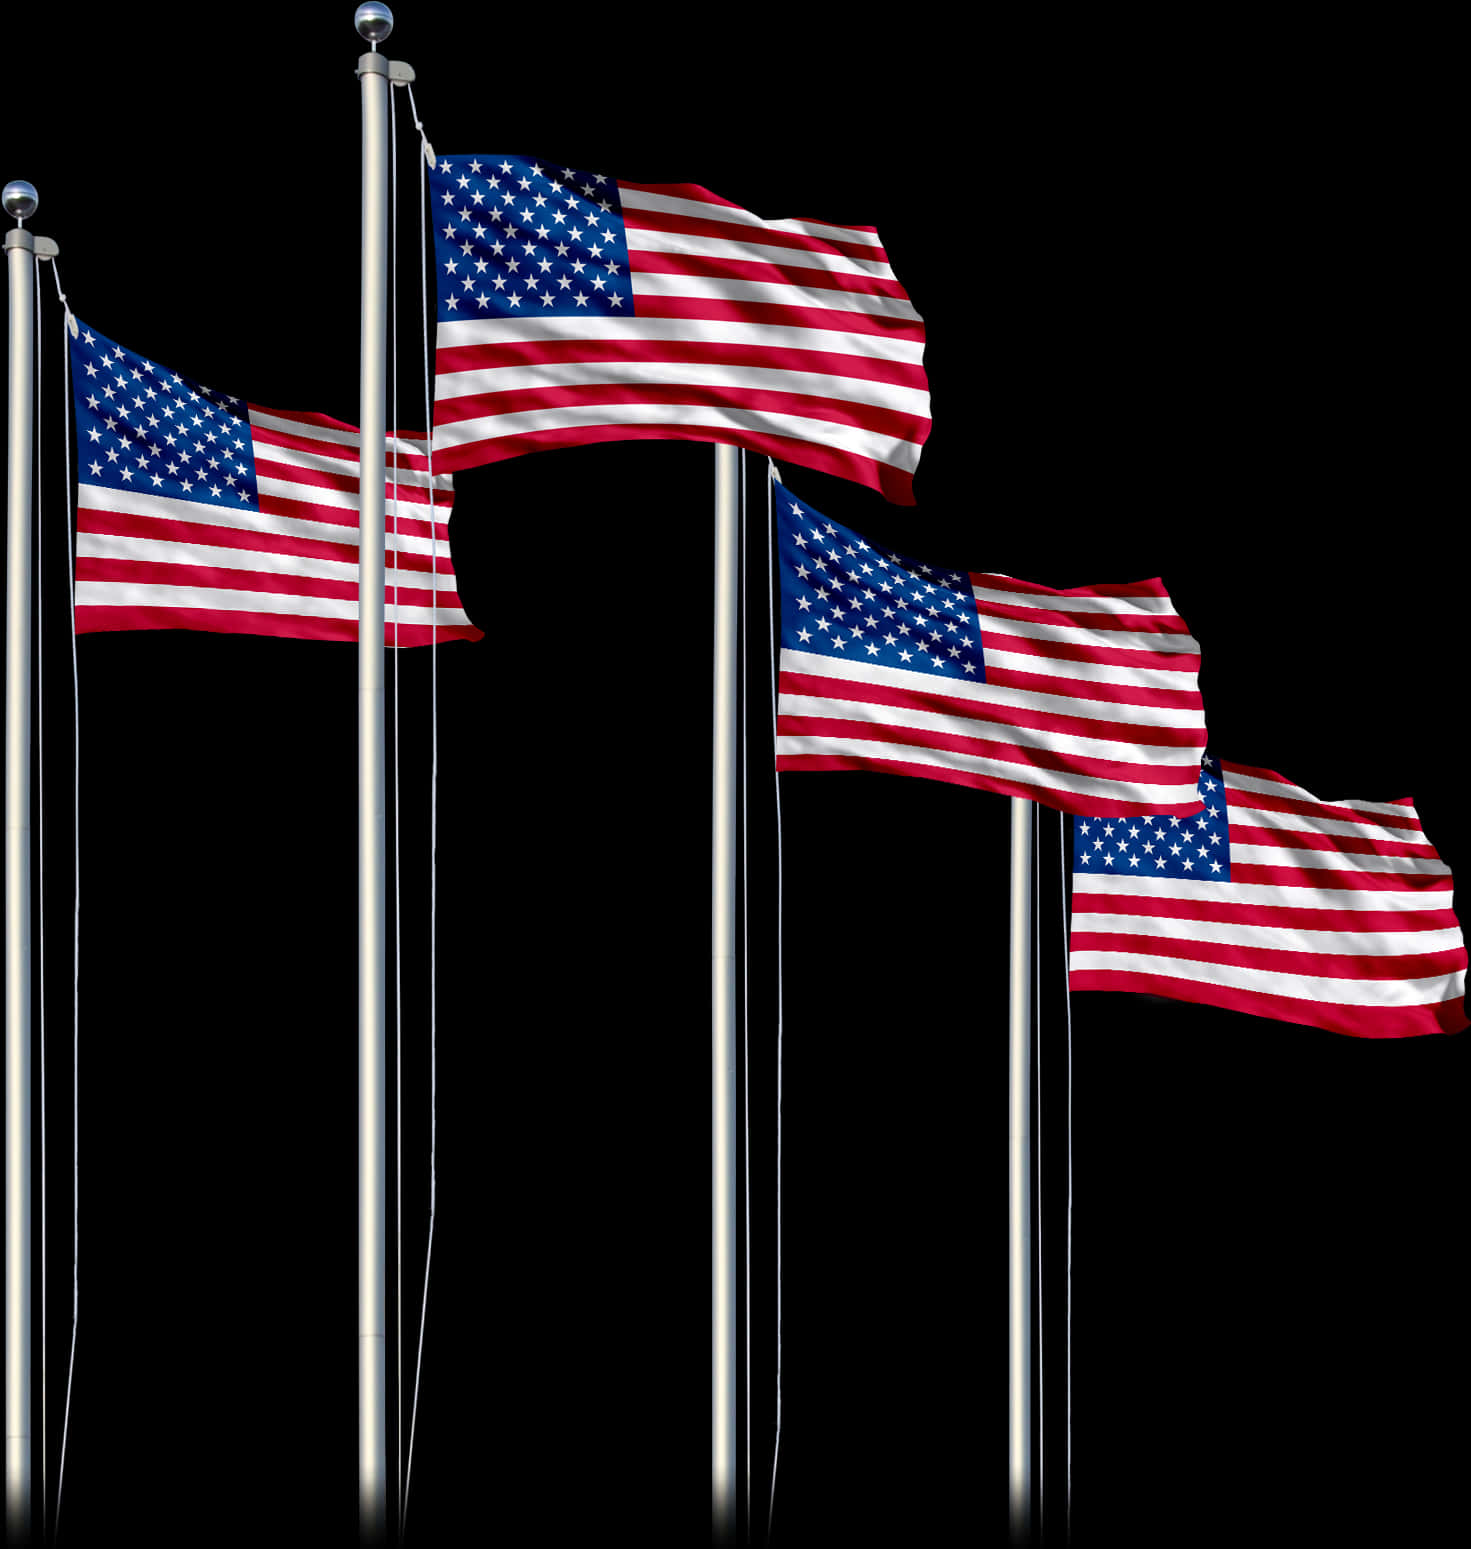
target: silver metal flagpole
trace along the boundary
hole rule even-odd
[[[1011,798],[1009,1068],[1009,1475],[1010,1527],[1012,1543],[1027,1544],[1031,1534],[1033,1457],[1032,1424],[1032,1231],[1031,1017],[1032,803],[1022,798]]]
[[[32,1529],[32,1488],[31,931],[31,671],[32,459],[35,257],[56,255],[56,245],[22,229],[39,201],[33,185],[19,181],[6,185],[0,200],[18,225],[5,236],[9,295],[8,369],[7,560],[5,779],[5,1142],[5,1299],[6,1535],[9,1543],[29,1543]]]
[[[738,477],[740,452],[734,446],[715,445],[715,518],[712,855],[712,1386],[713,1540],[719,1544],[734,1543],[737,1511],[737,1220],[736,925],[736,853],[740,742],[738,680],[740,638]]]
[[[383,1543],[387,1537],[386,1254],[386,793],[384,711],[386,340],[387,280],[388,62],[375,51],[392,30],[393,18],[386,4],[359,4],[354,24],[373,50],[358,60],[362,108],[359,564],[358,695],[358,1190],[359,1532],[363,1543]]]

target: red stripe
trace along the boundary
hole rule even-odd
[[[1040,748],[996,738],[825,717],[779,714],[778,735],[861,740],[989,757],[1076,776],[1137,783],[1174,784],[1195,789],[1196,768],[1183,765],[1176,769],[1143,763],[1104,759]]]
[[[700,278],[734,279],[744,282],[788,284],[807,288],[904,300],[910,299],[896,279],[834,272],[828,269],[779,264],[755,258],[741,259],[650,250],[629,242],[630,267],[634,272],[677,274]]]
[[[356,461],[340,472],[315,469],[301,464],[279,462],[257,456],[256,461],[257,478],[275,478],[295,485],[328,489],[355,496],[361,486]],[[427,486],[411,483],[397,485],[397,498],[401,504],[429,506],[429,491]],[[452,506],[452,495],[450,491],[435,490],[435,509],[446,510]],[[391,478],[385,478],[385,493],[390,494],[394,487]]]
[[[1468,1026],[1462,997],[1422,1007],[1378,1007],[1344,1006],[1205,984],[1153,974],[1107,970],[1071,971],[1070,989],[1145,993],[1242,1012],[1259,1017],[1317,1027],[1324,1030],[1356,1037],[1384,1038],[1460,1032]]]
[[[1077,699],[1136,705],[1189,712],[1198,732],[1198,739],[1193,742],[1203,749],[1206,743],[1201,695],[1196,689],[1167,690],[1035,673],[987,663],[986,680],[989,685]]]
[[[276,614],[169,607],[115,607],[79,606],[76,611],[77,634],[148,629],[180,629],[231,634],[269,635],[287,638],[357,642],[357,620],[327,619]],[[431,644],[436,637],[431,626],[399,626],[397,643],[402,647]],[[479,640],[484,632],[471,625],[440,625],[437,636],[439,643],[455,639]],[[384,625],[385,646],[394,645],[391,621]]]
[[[1177,615],[1148,614],[1126,615],[1090,612],[1069,612],[1064,605],[1037,607],[999,603],[989,598],[976,598],[976,608],[982,618],[1006,619],[1103,632],[1122,632],[1153,633],[1188,636],[1190,630]]]
[[[990,629],[984,613],[981,617],[983,643],[987,649],[1061,660],[1157,671],[1176,671],[1195,676],[1199,673],[1200,657],[1198,653],[1173,652],[1163,653],[1132,647],[1093,646],[1013,635]]]
[[[359,580],[342,580],[217,567],[149,561],[110,559],[79,556],[76,565],[76,582],[121,583],[186,586],[356,601],[359,594]],[[397,595],[401,606],[431,606],[435,594],[427,588],[412,588],[399,584]],[[445,609],[461,607],[458,597],[454,592],[439,592],[439,605]],[[384,590],[391,600],[393,590],[391,582]]]
[[[1450,891],[1452,886],[1451,875],[1427,876],[1423,874],[1349,871],[1320,868],[1283,867],[1233,862],[1231,866],[1231,882],[1266,885],[1305,887],[1346,891]]]
[[[356,509],[325,505],[261,493],[258,500],[261,514],[287,517],[342,527],[356,533],[359,527],[359,513]],[[416,536],[429,540],[436,529],[439,542],[448,543],[448,532],[446,523],[415,518],[400,509],[397,522],[399,536]],[[390,501],[385,510],[385,533],[391,535],[394,523],[394,512]]]
[[[1399,956],[1296,951],[1269,946],[1245,946],[1229,943],[1075,930],[1070,937],[1072,952],[1118,952],[1167,957],[1185,961],[1216,963],[1248,969],[1357,980],[1383,980],[1420,979],[1450,973],[1468,966],[1465,947]]]
[[[1244,790],[1228,784],[1232,807],[1255,807],[1265,810],[1280,811],[1383,827],[1421,830],[1421,824],[1412,809],[1401,815],[1366,811],[1347,804],[1321,802],[1307,794],[1287,794],[1301,790],[1273,771],[1229,764],[1222,760],[1221,765],[1224,772],[1242,774],[1279,784],[1285,789],[1282,795]],[[1410,808],[1410,798],[1400,798],[1398,802]]]
[[[765,224],[761,217],[757,217],[743,207],[699,185],[683,183],[644,184],[619,180],[616,185],[619,190],[630,190],[711,205],[721,209],[735,210]],[[864,224],[831,221],[824,219],[801,217],[782,217],[783,220],[834,228],[841,231],[877,237],[877,228]],[[815,242],[822,240],[817,238],[806,239]]]
[[[251,415],[259,414],[290,421],[305,426],[344,432],[356,438],[359,434],[358,427],[351,424],[317,412],[274,409],[251,403],[246,406]],[[253,431],[259,427],[252,426]]]
[[[469,419],[558,408],[649,403],[735,409],[756,413],[795,415],[856,427],[897,440],[922,445],[932,422],[927,418],[849,400],[731,386],[636,384],[591,384],[484,393],[440,400],[436,407],[436,425],[453,424]]]
[[[889,264],[885,251],[879,243],[814,237],[806,234],[752,226],[720,219],[717,215],[704,216],[625,206],[621,211],[626,234],[644,230],[714,237],[724,241],[801,251],[831,253],[862,261]],[[619,186],[656,194],[668,194],[676,185],[661,187],[654,185],[623,184]],[[847,228],[857,231],[872,228]]]
[[[677,318],[726,321],[756,325],[838,331],[853,334],[870,334],[924,343],[923,321],[872,315],[862,312],[749,301],[741,302],[702,297],[640,296],[635,296],[635,315],[642,318]]]
[[[706,364],[812,373],[875,381],[927,391],[927,379],[922,365],[833,351],[764,345],[723,344],[689,340],[547,339],[443,347],[436,350],[436,375],[491,369],[567,363],[584,364]]]
[[[972,722],[990,722],[1083,737],[1125,741],[1143,747],[1195,749],[1203,745],[1204,732],[1201,728],[1142,725],[1119,721],[1096,720],[1048,710],[986,702],[936,692],[930,693],[870,682],[781,670],[779,684],[781,695],[802,694],[825,698],[886,705],[950,716]],[[1198,775],[1198,760],[1191,760],[1184,776],[1194,785]],[[1196,811],[1202,806],[1197,798]]]
[[[316,416],[332,427],[350,431],[355,441],[350,444],[320,440],[307,435],[285,432],[253,422],[250,428],[253,442],[312,455],[330,457],[356,466],[360,459],[360,443],[356,428],[328,419],[324,416]],[[401,446],[396,448],[385,446],[385,467],[428,472],[428,453],[414,452]],[[408,433],[400,432],[397,437],[401,441],[417,440],[422,443],[426,439],[421,432]],[[258,410],[277,418],[284,417],[279,411]]]
[[[1324,834],[1309,830],[1267,828],[1231,822],[1229,826],[1230,838],[1235,841],[1292,850],[1311,850],[1356,855],[1369,855],[1434,860],[1440,859],[1431,844],[1397,840],[1381,840],[1367,837]]]
[[[892,504],[915,505],[911,474],[875,460],[785,435],[677,425],[665,426],[613,424],[541,430],[471,442],[435,451],[436,466],[451,471],[493,463],[526,453],[614,441],[672,439],[733,445],[851,480],[878,491]]]
[[[1460,927],[1457,917],[1452,909],[1392,910],[1360,910],[1238,903],[1220,899],[1189,899],[1089,891],[1087,877],[1078,876],[1075,881],[1072,906],[1074,916],[1083,913],[1174,918],[1279,928],[1384,932],[1407,932]]]
[[[930,779],[1032,800],[1054,809],[1086,816],[1144,816],[1175,811],[1184,812],[1186,808],[1125,801],[1113,797],[1097,798],[1029,783],[1023,780],[975,774],[971,772],[893,760],[853,756],[803,754],[777,756],[777,770],[793,772],[817,770],[869,770]]]
[[[78,531],[106,535],[183,542],[204,546],[358,563],[359,544],[297,537],[278,532],[266,532],[186,521],[171,518],[112,512],[84,505],[78,511]],[[433,567],[432,556],[406,551],[399,554],[397,569],[429,572]],[[453,575],[453,564],[447,549],[438,556],[437,573]],[[394,553],[392,530],[386,534],[386,553],[391,557]]]
[[[1413,814],[1403,818],[1397,815],[1363,814],[1342,806],[1330,806],[1314,801],[1243,791],[1237,787],[1227,785],[1229,807],[1235,811],[1262,810],[1316,818],[1326,818],[1368,826],[1412,832],[1423,832],[1422,825]]]
[[[1127,583],[1103,583],[1062,590],[1057,590],[1037,583],[995,573],[967,572],[972,586],[992,590],[1009,590],[1030,596],[1061,599],[1073,597],[1132,598],[1168,598],[1168,593],[1159,577]]]
[[[85,506],[78,510],[78,532],[182,542],[199,545],[358,563],[359,544],[293,537],[274,532],[262,532],[161,517],[112,512]]]

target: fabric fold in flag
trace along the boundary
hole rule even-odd
[[[774,483],[782,594],[777,770],[871,769],[947,781],[1034,801],[1070,813],[1160,812],[1183,816],[1201,811],[1197,782],[1207,734],[1198,683],[1199,651],[1159,580],[1058,590],[1002,575],[945,571],[872,545]]]
[[[1146,992],[1363,1037],[1397,1037],[1463,1030],[1467,952],[1452,902],[1452,875],[1427,839],[1411,800],[1324,802],[1272,771],[1207,758],[1200,773],[1201,816],[1183,823],[1166,817],[1074,819],[1070,988]]]
[[[802,220],[764,220],[694,184],[637,184],[512,156],[445,156],[430,175],[438,277],[434,443],[436,464],[453,471],[540,450],[612,440],[673,438],[727,443],[859,482],[902,504],[913,504],[912,479],[930,423],[923,322],[898,282],[874,228]]]
[[[81,324],[70,344],[78,454],[76,632],[181,629],[346,641],[357,641],[359,435],[356,428],[321,414],[270,410],[218,393],[144,358]],[[430,490],[426,437],[396,433],[386,439],[386,645],[395,645],[394,602],[397,588],[397,645],[483,637],[461,607],[447,537],[453,494],[450,476],[436,469]]]

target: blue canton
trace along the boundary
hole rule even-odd
[[[1230,881],[1230,842],[1225,796],[1218,762],[1208,755],[1204,758],[1197,788],[1206,810],[1194,817],[1085,818],[1073,817],[1074,873],[1106,873],[1224,882]]]
[[[780,554],[782,641],[783,648],[869,662],[968,682],[985,682],[985,667],[979,619],[968,574],[942,571],[873,546],[848,529],[815,512],[778,483],[773,485]]]
[[[260,511],[247,406],[132,353],[79,323],[78,336],[70,341],[78,446],[78,482],[114,489],[125,489],[234,509]]]
[[[633,294],[620,200],[614,178],[547,166],[518,156],[441,158],[429,175],[438,277],[438,321],[445,322],[491,316],[634,315]]]

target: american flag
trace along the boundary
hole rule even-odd
[[[358,431],[321,414],[272,411],[216,392],[80,326],[70,345],[78,452],[76,632],[171,628],[347,641],[358,638]],[[386,644],[394,645],[393,592],[397,584],[399,646],[482,637],[460,605],[448,543],[452,480],[435,470],[433,539],[425,440],[399,434],[387,439]],[[397,537],[394,533],[394,461],[397,467]]]
[[[442,157],[431,175],[438,281],[434,454],[449,470],[484,464],[533,451],[599,441],[672,438],[729,443],[859,482],[898,503],[913,504],[912,478],[930,423],[922,321],[894,276],[874,228],[796,220],[766,221],[694,184],[634,184],[514,156]]]
[[[1361,1037],[1392,1037],[1463,1030],[1466,948],[1452,904],[1452,876],[1426,838],[1410,800],[1321,802],[1273,771],[1206,758],[1199,778],[1203,814],[1183,822],[1167,817],[1074,819],[1071,989],[1136,991],[1207,1004]]]
[[[1198,683],[1199,651],[1158,580],[1057,591],[1002,575],[941,570],[869,544],[774,483],[782,591],[777,761],[778,770],[873,769],[954,782],[1027,799],[1072,813],[1161,812],[1183,816],[1201,811],[1196,783],[1207,735]]]

